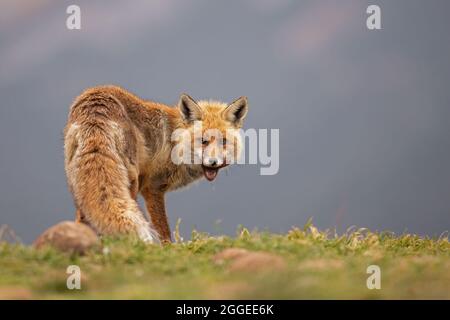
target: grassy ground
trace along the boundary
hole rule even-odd
[[[176,236],[178,242],[167,246],[146,245],[132,239],[103,239],[103,247],[84,256],[69,255],[50,249],[35,250],[28,246],[0,243],[0,298],[76,299],[80,298],[135,299],[235,298],[314,299],[376,299],[431,298],[450,299],[450,245],[447,237],[428,239],[407,234],[398,236],[388,233],[373,233],[362,229],[349,232],[341,236],[319,231],[308,223],[303,229],[294,229],[285,235],[251,232],[244,228],[239,231],[236,237],[211,237],[194,231],[190,241],[182,241]],[[66,286],[66,269],[68,265],[78,265],[82,271],[81,290],[68,290]],[[381,270],[381,290],[369,290],[365,283],[369,276],[366,272],[369,265],[378,265]],[[229,250],[223,251],[228,248],[243,248],[247,250]]]

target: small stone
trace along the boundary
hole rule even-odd
[[[265,252],[249,252],[251,253],[242,256],[235,260],[230,266],[230,271],[241,271],[252,272],[281,271],[286,268],[286,264],[283,258],[277,255]]]
[[[76,253],[82,255],[86,253],[90,249],[99,246],[100,242],[99,238],[93,229],[82,223],[70,221],[63,221],[51,227],[42,233],[34,242],[34,247],[38,249],[48,245],[68,253]]]
[[[218,264],[224,263],[224,261],[229,260],[230,262],[229,270],[232,271],[260,272],[269,271],[280,271],[286,269],[286,264],[283,258],[274,254],[266,252],[261,252],[249,251],[245,249],[235,248],[230,248],[222,251],[214,256],[214,261]]]
[[[221,264],[226,260],[230,260],[238,258],[249,253],[249,251],[245,249],[239,248],[228,248],[224,250],[215,255],[213,259],[217,264]]]

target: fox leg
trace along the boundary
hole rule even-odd
[[[164,192],[160,191],[154,190],[146,186],[141,192],[146,204],[147,210],[150,216],[151,221],[155,231],[159,234],[161,242],[171,242],[171,234],[167,216],[165,209]]]
[[[133,200],[137,201],[137,199],[139,191],[139,183],[138,176],[136,168],[132,167],[134,168],[128,168],[128,172],[129,188],[130,195]]]
[[[82,221],[82,217],[81,212],[78,208],[76,211],[76,215],[75,222],[80,222]]]
[[[80,209],[77,209],[76,211],[76,215],[75,222],[82,223],[86,223],[86,221],[85,217]]]

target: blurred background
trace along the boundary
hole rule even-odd
[[[102,84],[117,84],[144,98],[174,105],[183,91],[198,99],[211,98],[229,101],[244,94],[249,97],[250,108],[246,128],[280,128],[280,170],[276,176],[260,176],[258,165],[236,165],[212,184],[205,181],[168,196],[168,211],[172,226],[181,217],[181,231],[187,239],[193,227],[211,233],[234,234],[238,225],[284,233],[292,226],[303,226],[310,216],[319,228],[336,228],[341,232],[353,225],[374,229],[437,236],[450,228],[450,35],[449,2],[445,0],[418,1],[408,0],[388,1],[338,0],[332,1],[258,0],[226,1],[187,0],[97,1],[1,0],[0,6],[0,224],[9,224],[24,241],[30,242],[46,228],[62,220],[74,218],[74,206],[65,182],[62,132],[72,100],[87,87]],[[382,30],[371,31],[366,28],[366,8],[370,3],[381,6]],[[73,3],[81,7],[81,30],[68,30],[66,8]]]

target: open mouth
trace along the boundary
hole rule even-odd
[[[202,169],[203,167],[203,172],[205,177],[208,181],[212,181],[216,178],[218,173],[219,167],[212,167],[204,166],[203,164]]]

